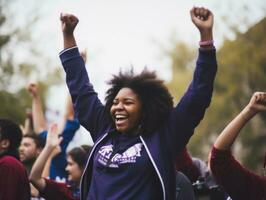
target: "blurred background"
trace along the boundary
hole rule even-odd
[[[214,37],[218,60],[218,70],[212,102],[203,120],[190,141],[188,147],[192,155],[206,160],[213,143],[219,133],[248,102],[253,92],[258,91],[266,91],[266,4],[264,0],[241,0],[235,1],[225,0],[221,1],[215,0],[108,0],[48,0],[44,1],[26,0],[0,0],[0,116],[10,118],[21,124],[23,123],[26,115],[26,109],[31,107],[31,98],[25,88],[32,81],[39,82],[48,122],[59,121],[62,116],[67,92],[64,79],[64,75],[58,55],[63,48],[59,16],[61,12],[69,12],[75,14],[80,20],[75,33],[80,50],[87,50],[87,69],[96,90],[103,101],[107,87],[106,82],[110,77],[121,69],[127,69],[133,66],[137,72],[142,70],[145,66],[156,71],[159,76],[165,80],[177,103],[191,80],[197,55],[199,33],[190,20],[189,10],[194,6],[203,6],[209,8],[215,14]],[[261,173],[266,141],[266,117],[265,113],[255,117],[243,131],[234,148],[236,156],[246,166],[257,172]],[[85,130],[81,129],[79,134],[74,139],[72,145],[91,143],[89,135]]]

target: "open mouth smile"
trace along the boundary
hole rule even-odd
[[[121,114],[115,114],[115,122],[117,126],[121,126],[125,124],[126,123],[128,119],[127,115]]]

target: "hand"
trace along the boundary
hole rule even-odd
[[[32,97],[36,97],[39,96],[39,89],[37,84],[35,83],[30,83],[27,88],[28,92],[30,93]]]
[[[199,30],[201,34],[201,39],[202,41],[207,40],[212,40],[212,31],[214,18],[212,12],[209,10],[205,8],[201,7],[193,7],[190,11],[191,19],[192,21]]]
[[[262,111],[266,111],[266,92],[255,92],[252,97],[248,105],[247,106],[248,110],[252,111],[256,114],[258,112]]]
[[[61,13],[60,16],[61,23],[62,29],[63,34],[66,35],[71,35],[69,36],[73,35],[74,30],[79,21],[77,17],[71,14],[63,13]]]
[[[49,128],[46,141],[46,145],[44,146],[51,148],[57,148],[61,142],[63,138],[61,137],[59,137],[58,128],[57,124],[52,124]]]

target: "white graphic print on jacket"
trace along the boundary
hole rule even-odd
[[[134,163],[136,162],[136,158],[141,156],[141,152],[140,154],[143,144],[141,143],[137,143],[130,147],[125,151],[121,154],[119,153],[115,153],[113,156],[113,146],[112,144],[100,147],[99,154],[98,163],[99,161],[102,165],[107,166],[111,168],[117,168],[120,166],[118,165],[129,163]]]

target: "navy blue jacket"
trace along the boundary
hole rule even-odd
[[[174,163],[176,155],[179,152],[185,147],[193,133],[195,128],[204,116],[205,111],[211,101],[214,80],[217,69],[216,57],[216,53],[215,49],[205,50],[200,49],[194,74],[193,79],[184,95],[178,104],[174,107],[169,116],[160,129],[151,134],[139,136],[150,158],[161,184],[163,193],[162,199],[167,200],[175,200],[175,167]],[[60,52],[60,58],[66,73],[66,80],[74,105],[75,113],[81,125],[85,127],[90,133],[94,142],[95,142],[84,171],[81,182],[81,200],[85,200],[89,189],[92,172],[92,159],[94,152],[96,146],[101,145],[101,141],[108,136],[113,124],[110,120],[104,106],[100,101],[89,80],[85,65],[77,47],[73,47]]]

